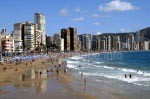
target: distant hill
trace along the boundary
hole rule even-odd
[[[145,28],[141,30],[140,29],[140,33],[144,35],[144,41],[150,41],[150,27],[146,28]]]

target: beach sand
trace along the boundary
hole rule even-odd
[[[50,54],[50,59],[46,60],[37,60],[31,63],[29,62],[27,63],[28,65],[26,66],[26,62],[21,63],[16,65],[16,63],[8,64],[6,63],[2,65],[0,65],[0,88],[1,86],[0,95],[0,99],[50,99],[48,98],[55,99],[60,99],[58,98],[65,99],[96,99],[96,97],[85,93],[76,91],[74,90],[70,87],[70,83],[74,82],[72,78],[70,76],[68,72],[66,74],[64,73],[65,63],[60,63],[58,62],[59,58],[66,58],[72,56],[72,54],[63,55],[59,55],[59,56],[54,54]],[[50,73],[50,77],[46,78],[41,78],[24,81],[22,81],[20,80],[20,76],[26,72],[32,69],[41,70],[48,69],[46,68],[53,69],[53,78]],[[59,69],[59,73],[57,76],[56,69],[57,71],[56,65],[59,65],[57,64],[61,64],[61,66]],[[42,94],[41,90],[45,89],[45,90]],[[28,90],[29,91],[24,91],[24,88]],[[4,68],[5,66],[6,70],[4,72]],[[33,85],[34,87],[34,92],[33,89]],[[14,70],[18,69],[17,70],[17,71]],[[43,87],[45,87],[44,88],[40,88]]]

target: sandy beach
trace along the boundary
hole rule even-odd
[[[46,60],[44,59],[40,59],[36,60],[33,62],[22,62],[18,64],[19,63],[10,63],[12,64],[4,63],[4,64],[0,66],[0,88],[1,86],[0,95],[0,99],[50,99],[48,98],[56,99],[60,99],[58,98],[65,99],[96,99],[96,97],[85,93],[76,91],[72,88],[70,86],[74,81],[70,76],[69,72],[65,66],[66,65],[63,61],[61,64],[58,60],[60,59],[58,58],[65,58],[73,56],[74,54],[69,54],[49,54],[50,58]],[[85,82],[81,81],[82,86],[79,87],[85,88],[84,87],[84,83]],[[33,75],[28,75],[28,74],[32,74]],[[79,55],[79,54],[75,54],[77,55]],[[5,66],[5,70],[4,68]],[[41,75],[40,73],[41,71]],[[25,90],[26,88],[26,92]]]

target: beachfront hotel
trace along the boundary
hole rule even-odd
[[[41,43],[45,45],[46,45],[46,39],[45,26],[45,16],[43,14],[39,13],[35,13],[34,18],[34,23],[37,24],[37,28],[40,32],[41,30]]]
[[[77,29],[70,27],[66,29],[61,29],[61,38],[65,39],[64,40],[64,49],[66,52],[69,51],[76,51],[79,49],[77,48],[78,42],[77,33]]]
[[[143,50],[150,50],[150,39],[149,35],[150,31],[150,28],[146,28],[141,30],[140,30],[137,32],[133,32],[117,33],[103,33],[99,35],[84,34],[78,35],[79,39],[81,42],[81,50],[85,50],[89,51],[89,50],[106,51],[126,51]]]

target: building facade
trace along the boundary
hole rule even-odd
[[[26,49],[27,50],[31,50],[35,49],[35,24],[34,23],[26,22],[24,25],[24,45]]]
[[[34,21],[36,21],[33,23],[37,24],[37,29],[40,31],[41,35],[41,43],[45,45],[46,45],[46,35],[45,31],[46,33],[45,28],[45,16],[43,14],[39,13],[35,13],[34,17]]]

